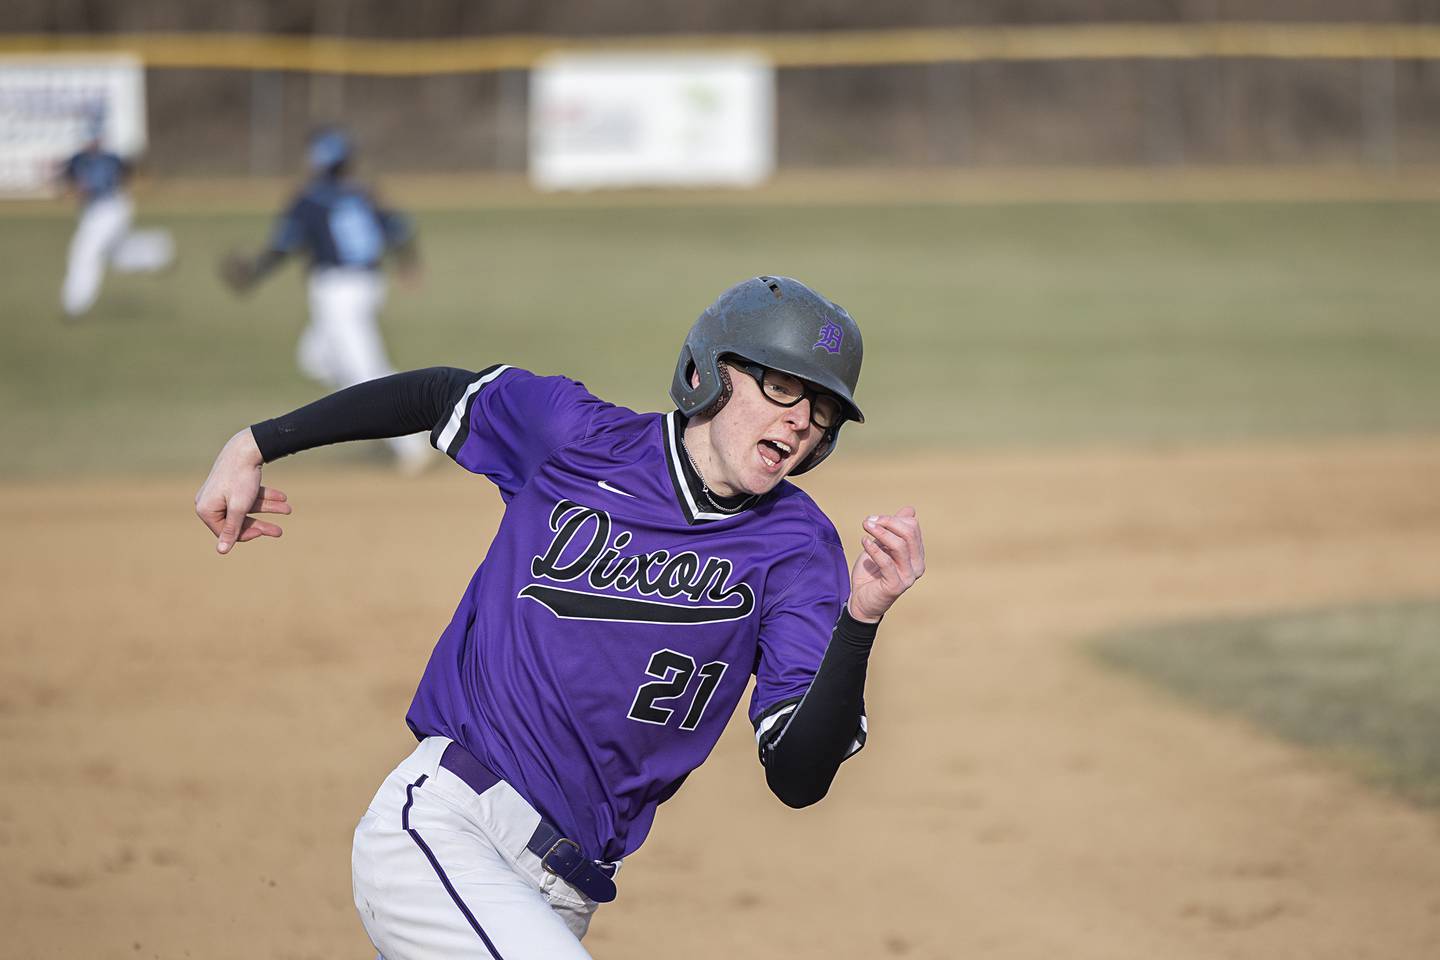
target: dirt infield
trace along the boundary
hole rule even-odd
[[[806,483],[853,543],[859,518],[907,489],[925,524],[931,572],[887,622],[871,671],[871,742],[817,809],[791,812],[767,795],[746,725],[733,723],[712,759],[660,813],[651,841],[624,868],[619,902],[600,911],[587,943],[598,958],[663,957],[1145,958],[1410,958],[1440,955],[1440,817],[1358,785],[1342,773],[1233,721],[1203,716],[1139,682],[1104,672],[1081,653],[1079,640],[1096,630],[1160,619],[1440,594],[1440,439],[1288,447],[838,462]],[[0,488],[3,683],[0,687],[0,919],[7,957],[301,958],[371,955],[349,900],[348,835],[379,779],[410,745],[402,714],[431,645],[485,545],[499,508],[489,486],[449,469],[407,484],[379,472],[337,475],[282,463],[267,473],[297,504],[286,536],[218,559],[187,505],[200,478]]]

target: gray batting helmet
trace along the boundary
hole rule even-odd
[[[686,416],[716,412],[729,399],[729,375],[720,368],[720,359],[729,354],[804,379],[834,394],[843,403],[844,418],[827,431],[816,449],[791,474],[797,475],[815,467],[832,452],[845,418],[863,422],[864,416],[853,398],[860,371],[863,351],[860,330],[846,310],[793,278],[762,276],[741,282],[725,291],[702,313],[691,328],[679,356],[670,392],[672,399]],[[698,386],[691,387],[691,371],[699,374]]]

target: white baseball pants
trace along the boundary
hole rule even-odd
[[[352,858],[354,900],[368,935],[384,960],[418,960],[424,958],[482,958],[486,960],[583,960],[590,956],[580,943],[597,904],[541,867],[539,858],[525,846],[542,818],[512,787],[501,781],[480,795],[439,763],[449,739],[428,738],[386,778],[355,831]]]
[[[62,307],[71,317],[83,314],[93,306],[98,296],[107,264],[121,272],[150,272],[162,269],[174,259],[173,241],[167,230],[130,231],[134,203],[122,192],[91,202],[84,208],[69,246],[66,275],[62,286]]]
[[[394,373],[380,335],[377,317],[386,295],[385,283],[378,271],[339,267],[313,270],[309,278],[310,322],[302,333],[298,346],[297,361],[305,375],[339,390]],[[426,435],[414,434],[386,440],[402,465],[422,462],[432,454]]]

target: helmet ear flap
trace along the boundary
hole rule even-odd
[[[732,395],[733,387],[729,370],[725,363],[716,363],[720,381],[720,389],[719,396],[703,410],[699,411],[695,416],[704,417],[712,417],[720,412],[728,402]]]

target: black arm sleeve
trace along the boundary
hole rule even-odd
[[[761,759],[765,766],[767,783],[772,792],[790,807],[804,807],[824,798],[840,765],[858,735],[863,711],[863,693],[869,655],[878,626],[854,620],[845,608],[840,615],[819,668],[803,699],[776,735],[761,745]]]
[[[349,387],[282,416],[255,424],[250,428],[265,462],[270,462],[290,454],[333,443],[366,439],[380,439],[431,430],[476,375],[466,370],[447,367],[434,367],[391,375]]]

